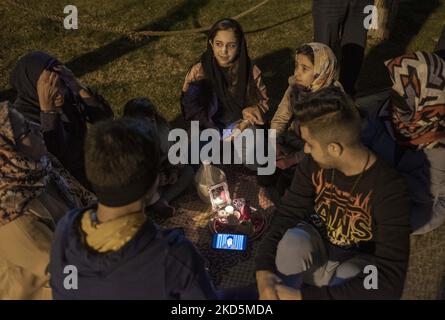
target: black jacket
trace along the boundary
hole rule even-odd
[[[133,238],[117,251],[106,253],[99,253],[90,248],[85,244],[80,226],[80,221],[85,209],[76,209],[69,212],[59,223],[56,229],[51,253],[49,269],[51,276],[51,284],[54,299],[216,299],[215,291],[204,265],[204,261],[192,243],[186,239],[182,231],[178,229],[166,230],[161,230],[149,219],[143,224]],[[65,289],[64,282],[69,273],[64,273],[65,266],[76,266],[78,279],[78,289]]]

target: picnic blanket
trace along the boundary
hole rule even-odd
[[[161,225],[168,228],[178,227],[184,229],[186,235],[196,246],[206,260],[208,270],[215,286],[219,288],[240,287],[246,286],[255,283],[254,270],[254,257],[262,236],[248,242],[247,249],[242,252],[234,251],[216,250],[211,248],[212,236],[212,232],[209,226],[209,221],[212,217],[211,206],[200,200],[193,185],[189,190],[172,204],[177,208],[177,213]],[[255,214],[260,214],[264,216],[266,221],[265,231],[269,223],[273,212],[274,206],[268,192],[265,188],[258,185],[256,176],[241,165],[221,166],[226,175],[230,194],[232,199],[239,198],[244,198],[248,200],[250,205],[258,210]]]

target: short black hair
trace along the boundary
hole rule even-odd
[[[302,54],[308,57],[312,63],[313,65],[314,63],[314,53],[312,47],[306,44],[305,44],[296,49],[296,54]]]
[[[295,118],[299,121],[302,126],[307,126],[311,134],[317,137],[321,142],[326,143],[336,142],[351,146],[360,142],[361,119],[359,111],[353,101],[339,88],[335,86],[330,86],[313,93],[306,98],[296,103],[294,109]]]
[[[145,97],[141,97],[139,98],[135,98],[128,101],[124,107],[123,116],[128,117],[142,119],[147,119],[154,120],[158,126],[164,126],[169,127],[168,121],[159,113],[155,105],[151,101],[151,100]]]
[[[101,188],[122,188],[142,179],[147,182],[147,192],[154,183],[158,174],[160,162],[159,147],[156,138],[155,132],[141,120],[130,118],[123,118],[115,120],[109,119],[96,123],[89,131],[85,143],[85,165],[87,178],[93,186],[97,186]]]
[[[158,116],[156,108],[152,102],[147,98],[135,98],[128,101],[124,107],[123,114],[124,117],[133,117],[137,118],[142,117],[146,117],[154,119]]]

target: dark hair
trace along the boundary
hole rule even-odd
[[[123,112],[123,116],[127,117],[132,117],[136,118],[145,117],[151,118],[153,119],[158,116],[155,105],[147,98],[140,97],[142,98],[135,98],[130,100],[125,104]]]
[[[252,65],[248,55],[247,46],[241,25],[235,19],[226,18],[218,21],[213,25],[208,34],[207,49],[202,55],[200,60],[208,82],[215,93],[223,108],[228,109],[235,119],[242,117],[242,111],[245,107],[248,84],[252,81]],[[238,52],[235,58],[238,65],[238,70],[236,74],[236,85],[229,89],[229,84],[224,73],[218,64],[214,56],[213,48],[210,42],[213,41],[218,31],[233,29],[237,39],[238,45]]]
[[[225,18],[216,22],[211,28],[208,33],[208,40],[213,41],[218,31],[227,30],[233,30],[235,34],[238,44],[239,46],[241,40],[243,36],[243,31],[241,26],[236,20],[229,18]]]
[[[300,122],[302,126],[307,126],[312,135],[314,135],[324,143],[336,142],[348,145],[354,145],[360,142],[361,119],[358,109],[354,103],[340,88],[333,86],[320,89],[297,103],[294,108],[295,118]]]
[[[128,101],[124,107],[123,114],[124,117],[128,117],[141,119],[146,118],[153,119],[160,126],[168,126],[168,122],[157,110],[155,106],[149,99],[144,97],[135,98]]]
[[[314,53],[312,47],[306,44],[305,44],[296,49],[296,54],[302,54],[308,57],[312,63],[313,65],[314,63]]]
[[[123,118],[116,120],[108,120],[102,121],[94,125],[88,133],[85,143],[85,162],[86,174],[94,189],[98,193],[99,202],[103,202],[98,190],[115,195],[117,191],[124,192],[129,189],[135,194],[131,196],[133,201],[138,200],[145,195],[154,183],[157,176],[160,163],[159,154],[159,146],[156,141],[155,134],[152,129],[140,120],[129,118]]]

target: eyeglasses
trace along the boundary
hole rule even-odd
[[[43,136],[40,130],[40,126],[38,124],[25,120],[24,123],[23,128],[24,128],[22,133],[16,138],[15,139],[16,143],[19,142],[20,142],[32,133],[34,133],[39,136],[43,138]],[[5,144],[0,145],[0,148],[2,148],[7,145],[9,144],[7,143],[3,143]]]
[[[16,138],[16,142],[22,141],[25,138],[32,132],[31,127],[29,121],[26,121],[25,119],[24,125],[24,129],[22,133]]]
[[[24,129],[22,133],[20,134],[16,140],[17,142],[21,141],[31,134],[31,133],[35,133],[37,135],[42,136],[42,134],[40,130],[40,126],[38,124],[25,120],[24,123]]]
[[[25,121],[24,126],[24,131],[16,138],[15,139],[16,143],[21,141],[29,135],[32,131],[28,121]],[[9,144],[7,143],[5,143],[1,145],[0,144],[0,148],[2,148],[7,145]]]

